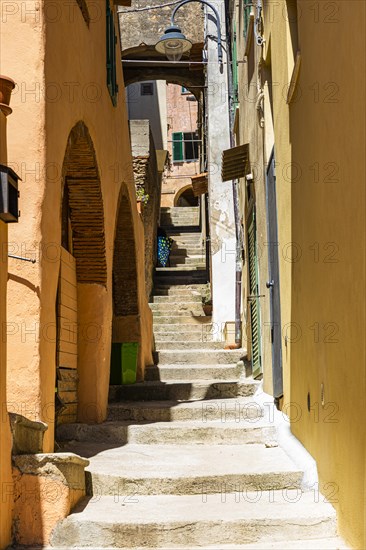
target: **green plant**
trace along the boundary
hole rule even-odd
[[[143,187],[139,187],[136,189],[136,193],[137,201],[139,201],[145,204],[147,203],[149,199],[149,195],[144,193],[146,192],[145,191]]]

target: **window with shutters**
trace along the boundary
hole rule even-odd
[[[117,37],[115,28],[114,15],[110,5],[110,0],[106,0],[106,51],[107,57],[106,61],[107,67],[107,86],[114,106],[117,106],[117,101],[118,89],[116,67],[116,53]]]
[[[173,162],[186,162],[198,160],[199,156],[199,140],[197,132],[175,132],[172,134]]]

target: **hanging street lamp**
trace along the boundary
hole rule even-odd
[[[219,14],[216,8],[211,4],[205,0],[183,0],[173,11],[170,26],[165,31],[163,36],[159,40],[155,46],[156,51],[166,56],[169,61],[179,61],[183,55],[191,50],[192,46],[192,42],[182,33],[180,28],[176,25],[174,20],[177,12],[184,5],[191,2],[199,2],[211,8],[215,15],[217,27],[217,32],[218,60],[221,66],[223,58],[221,32],[221,24]]]

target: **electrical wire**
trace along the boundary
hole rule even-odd
[[[157,6],[146,7],[142,8],[138,8],[127,10],[119,10],[119,13],[124,13],[122,14],[129,13],[133,13],[147,11],[155,9],[159,9],[167,7],[176,5],[182,2],[180,1],[182,0],[178,0],[171,2],[167,3]]]

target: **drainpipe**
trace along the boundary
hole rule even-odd
[[[236,348],[240,348],[242,344],[241,312],[242,278],[242,248],[241,244],[242,236],[240,223],[239,204],[239,200],[237,186],[237,180],[232,180],[235,227],[236,237],[236,243],[235,298],[235,338]],[[234,147],[235,143],[233,129],[234,116],[232,74],[232,53],[228,46],[231,45],[231,40],[230,19],[228,9],[228,5],[225,1],[226,36],[227,56],[227,73],[228,87],[229,109],[230,147]]]
[[[256,43],[258,46],[262,46],[264,44],[265,40],[259,33],[259,28],[261,24],[262,3],[262,0],[257,0],[256,11],[256,18],[254,26],[254,31],[255,35]]]

